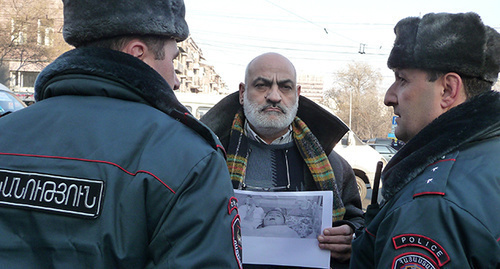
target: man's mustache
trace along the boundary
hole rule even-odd
[[[280,109],[283,114],[287,114],[287,110],[280,105],[278,104],[266,104],[268,105],[264,105],[260,110],[260,112],[264,112],[266,109],[271,108],[276,108]]]

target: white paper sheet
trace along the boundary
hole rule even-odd
[[[252,264],[299,266],[321,268],[330,268],[330,251],[322,250],[318,247],[317,236],[321,234],[322,230],[332,225],[332,191],[286,192],[259,192],[235,190],[235,195],[238,200],[242,231],[243,263]]]

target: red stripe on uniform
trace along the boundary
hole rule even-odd
[[[143,170],[139,170],[134,173],[130,172],[119,165],[111,162],[99,160],[94,160],[79,158],[68,157],[56,156],[52,156],[40,155],[30,154],[8,153],[0,153],[0,155],[12,156],[31,157],[42,158],[57,159],[70,160],[87,162],[96,163],[106,164],[114,166],[118,168],[124,172],[132,176],[135,176],[140,173],[144,173],[149,175],[153,177],[161,183],[167,188],[175,195],[175,191],[171,188],[159,178],[151,172]]]
[[[446,194],[443,192],[420,192],[422,193],[417,193],[412,196],[415,197],[426,195],[439,195],[443,196]]]
[[[375,234],[374,234],[370,232],[369,232],[367,228],[365,228],[365,230],[370,236],[375,237],[376,237]]]
[[[444,159],[437,161],[429,165],[430,166],[441,162],[452,161],[456,161],[456,159]]]

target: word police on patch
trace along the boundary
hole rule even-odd
[[[398,249],[408,247],[416,247],[421,248],[426,250],[436,258],[438,262],[439,266],[443,266],[451,260],[448,254],[442,246],[432,239],[421,235],[415,234],[403,234],[393,238],[394,249]]]
[[[18,208],[34,210],[38,210],[51,213],[56,213],[85,218],[96,218],[100,215],[104,191],[104,181],[74,178],[34,173],[27,173],[18,171],[0,170],[0,205]]]

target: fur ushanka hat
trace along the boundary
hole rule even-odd
[[[179,41],[185,40],[188,36],[189,32],[188,26],[185,20],[185,8],[183,0],[63,0],[64,8],[64,16],[63,37],[67,43],[76,47],[84,43],[100,39],[124,35],[157,35],[171,37]]]
[[[415,17],[408,17],[398,22],[394,29],[396,36],[393,48],[388,59],[388,67],[392,69],[397,68],[413,68],[458,73],[459,75],[479,78],[492,83],[496,82],[500,68],[500,34],[492,28],[484,25],[477,14],[471,12],[458,14],[442,13],[432,13],[425,15],[421,18]]]

